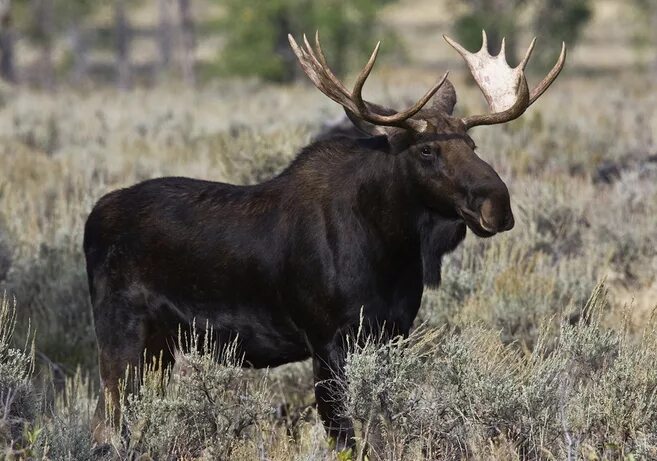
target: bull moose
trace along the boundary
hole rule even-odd
[[[489,237],[514,227],[508,188],[491,166],[477,156],[475,143],[468,133],[472,127],[504,123],[518,118],[555,80],[565,64],[565,43],[557,63],[531,93],[524,72],[534,46],[533,40],[519,66],[510,68],[502,51],[496,56],[489,55],[485,31],[481,51],[470,53],[452,39],[443,37],[465,60],[490,107],[489,113],[461,118],[453,115],[457,95],[446,74],[410,108],[400,112],[365,101],[360,94],[376,60],[379,43],[350,92],[329,68],[317,35],[313,47],[305,37],[300,47],[291,35],[289,40],[303,70],[318,89],[341,106],[363,136],[358,138],[338,136],[308,144],[282,173],[259,185],[242,186],[178,177],[153,179],[105,195],[96,204],[85,223],[84,246],[104,393],[95,412],[98,435],[107,416],[105,398],[118,403],[119,383],[128,367],[138,369],[145,357],[163,354],[164,365],[171,364],[180,325],[210,325],[220,344],[237,339],[246,366],[267,367],[313,358],[317,410],[328,433],[340,447],[353,446],[353,424],[343,416],[328,381],[342,378],[346,337],[364,320],[373,333],[391,336],[408,334],[419,308],[424,286],[439,286],[442,256],[459,246],[468,228],[478,237]]]

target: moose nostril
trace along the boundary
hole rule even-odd
[[[480,224],[483,228],[492,232],[499,232],[511,230],[515,224],[514,216],[510,208],[489,199],[484,200],[479,209],[480,219]]]
[[[487,199],[481,205],[479,210],[480,218],[480,225],[486,229],[492,232],[497,232],[501,219],[497,219],[499,215],[496,216],[494,204],[491,200]]]

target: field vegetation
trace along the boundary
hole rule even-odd
[[[344,397],[344,412],[357,422],[358,452],[338,454],[341,459],[561,459],[614,460],[657,459],[657,110],[657,82],[642,53],[634,52],[625,26],[634,16],[619,2],[599,2],[561,78],[518,122],[474,131],[480,156],[493,165],[509,187],[516,221],[513,231],[483,241],[469,234],[464,244],[444,261],[441,288],[425,293],[416,328],[409,338],[384,343],[373,337],[350,351],[346,381],[335,386]],[[217,352],[207,345],[194,353],[181,353],[171,378],[163,381],[155,370],[147,373],[138,398],[132,398],[123,416],[130,432],[117,431],[111,446],[94,449],[89,428],[98,393],[96,352],[81,242],[84,222],[94,202],[108,191],[156,176],[181,175],[244,184],[263,181],[280,171],[327,123],[341,116],[340,109],[308,84],[283,86],[256,81],[222,79],[192,88],[174,83],[124,92],[102,87],[80,91],[63,87],[52,93],[8,86],[0,87],[0,293],[4,292],[0,306],[0,448],[6,459],[152,459],[319,460],[336,458],[313,406],[312,367],[309,361],[261,371],[240,368],[240,358],[233,349]],[[403,1],[386,9],[382,18],[409,50],[406,57],[388,60],[366,89],[368,99],[401,105],[448,68],[459,95],[458,111],[463,114],[483,110],[482,99],[466,77],[466,71],[437,33],[448,31],[448,21],[428,1],[422,17],[411,15]],[[540,47],[559,47],[558,37],[541,37]],[[187,331],[186,341],[197,341],[193,331]]]

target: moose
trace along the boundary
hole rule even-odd
[[[467,228],[484,239],[514,227],[508,188],[493,168],[476,154],[476,145],[468,133],[472,127],[505,123],[520,117],[556,79],[566,62],[565,43],[554,67],[530,93],[524,71],[536,42],[534,38],[518,67],[508,66],[503,50],[496,56],[489,55],[485,31],[481,50],[473,54],[445,35],[445,39],[464,59],[490,107],[488,114],[459,117],[452,115],[457,95],[446,74],[411,107],[401,112],[363,100],[362,90],[376,60],[379,42],[350,92],[329,68],[317,34],[313,47],[304,35],[301,47],[290,34],[289,42],[303,70],[318,89],[341,106],[362,137],[334,136],[307,145],[283,172],[261,184],[244,186],[178,177],[154,179],[108,193],[97,202],[87,220],[84,233],[84,248],[103,390],[95,415],[95,435],[102,438],[103,422],[118,417],[118,407],[120,383],[128,369],[138,370],[149,357],[160,356],[165,366],[172,363],[180,326],[209,325],[220,345],[236,340],[246,367],[271,367],[312,357],[317,410],[329,435],[340,449],[354,446],[353,424],[343,414],[330,382],[344,378],[345,338],[365,323],[370,333],[390,337],[408,335],[419,309],[424,287],[440,285],[441,259],[464,240]]]

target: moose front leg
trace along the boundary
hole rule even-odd
[[[346,352],[341,340],[336,340],[315,351],[313,357],[314,378],[315,386],[315,393],[318,412],[328,434],[336,443],[336,450],[340,451],[355,447],[354,431],[352,421],[344,416],[342,411],[344,398],[343,392],[345,379],[344,370]]]

